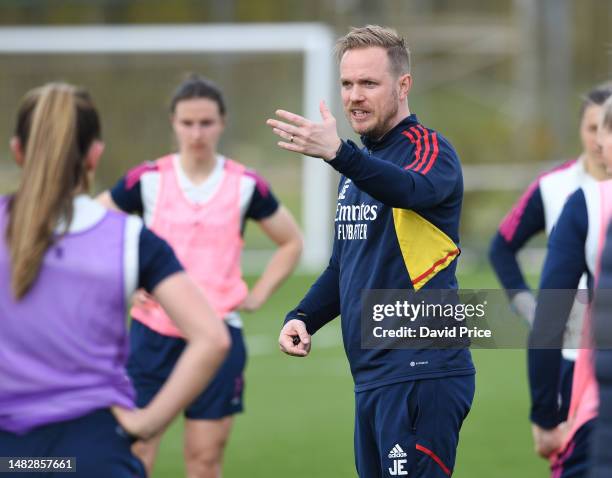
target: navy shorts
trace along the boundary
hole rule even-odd
[[[452,475],[455,460],[460,428],[471,407],[475,389],[475,375],[469,375],[403,382],[356,393],[355,444],[355,459],[358,475],[363,478],[407,476],[411,478],[446,478]]]
[[[38,427],[23,435],[19,435],[0,430],[0,455],[15,457],[76,457],[76,473],[46,473],[42,472],[30,473],[19,473],[18,477],[45,478],[63,478],[67,477],[82,478],[143,478],[147,475],[142,464],[130,451],[132,441],[122,429],[110,411],[106,409],[96,411],[81,417]]]
[[[186,345],[185,339],[163,336],[136,320],[132,320],[130,332],[130,341],[131,349],[127,369],[137,393],[137,405],[142,408],[149,403],[168,378]],[[189,419],[206,419],[211,420],[223,418],[243,411],[244,371],[246,363],[246,349],[241,329],[227,325],[231,338],[231,348],[224,362],[215,376],[204,391],[185,409],[184,416]]]
[[[592,419],[581,426],[563,451],[559,455],[551,467],[551,478],[587,478],[589,471],[591,462],[590,458],[591,448],[591,439],[596,419]]]

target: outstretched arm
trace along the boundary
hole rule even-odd
[[[278,109],[276,114],[285,121],[270,119],[266,122],[282,140],[278,142],[278,146],[285,150],[324,159],[335,169],[350,179],[361,189],[390,207],[409,209],[417,209],[433,207],[441,203],[461,185],[461,171],[459,161],[451,146],[434,132],[429,140],[432,145],[431,153],[423,160],[428,162],[422,169],[413,163],[404,167],[363,152],[351,141],[342,142],[337,133],[336,121],[324,102],[320,102],[320,109],[323,122],[316,123],[293,113]]]

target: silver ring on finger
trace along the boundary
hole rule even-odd
[[[289,140],[292,144],[294,141],[294,135],[292,134]]]

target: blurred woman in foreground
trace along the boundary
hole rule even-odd
[[[169,245],[142,226],[141,220],[106,210],[87,195],[88,186],[103,151],[98,113],[88,93],[67,84],[47,84],[28,93],[21,103],[11,149],[23,173],[16,194],[0,198],[0,386],[0,449],[5,457],[76,457],[76,477],[144,477],[143,465],[130,453],[132,438],[148,439],[163,429],[211,379],[229,348],[229,336],[200,292],[183,271]],[[134,409],[134,391],[125,369],[128,353],[128,338],[125,321],[126,301],[139,286],[146,289],[161,303],[189,341],[169,379],[148,406]]]

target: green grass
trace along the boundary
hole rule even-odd
[[[314,337],[312,355],[305,359],[286,357],[277,350],[276,339],[285,311],[290,310],[312,282],[311,277],[294,277],[279,291],[261,311],[244,317],[247,342],[251,352],[247,369],[246,386],[246,412],[238,416],[226,454],[224,473],[225,478],[241,477],[262,478],[286,477],[297,478],[330,477],[338,478],[355,476],[353,453],[353,402],[352,381],[341,343],[339,321],[329,324]],[[474,358],[477,368],[477,390],[472,410],[462,429],[455,478],[526,478],[546,476],[546,463],[533,454],[528,417],[528,396],[526,378],[525,352],[521,350],[474,350]],[[178,419],[164,437],[153,478],[184,476],[182,452],[182,421]],[[467,274],[460,278],[461,287],[494,287],[495,283],[489,273]]]

